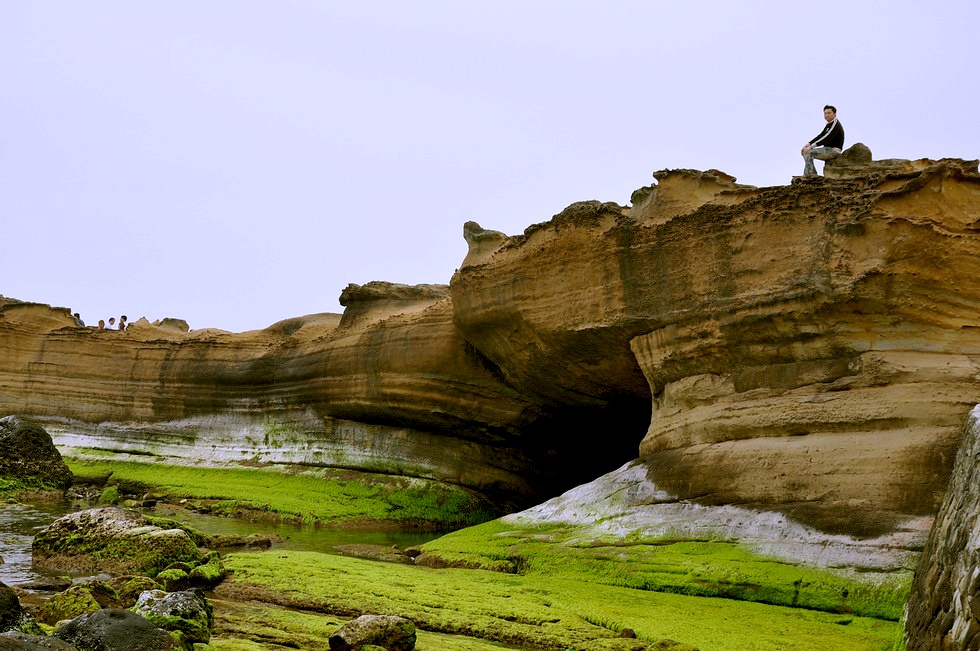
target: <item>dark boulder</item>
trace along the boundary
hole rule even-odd
[[[65,624],[55,631],[54,636],[75,646],[80,651],[174,651],[180,648],[171,636],[140,615],[125,609],[104,609],[93,613],[79,616]]]
[[[0,417],[0,477],[22,480],[28,486],[40,488],[67,489],[73,483],[73,476],[45,429],[32,421],[15,416]]]
[[[20,623],[24,615],[24,611],[13,589],[5,584],[0,583],[0,632],[8,631],[17,627]]]
[[[40,635],[31,635],[19,632],[9,632],[0,635],[0,651],[81,651],[75,646],[57,638]]]

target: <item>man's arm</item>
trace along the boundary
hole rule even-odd
[[[837,119],[835,118],[832,122],[828,123],[824,128],[821,133],[809,142],[810,148],[821,146],[821,143],[829,137],[832,132],[839,124]]]

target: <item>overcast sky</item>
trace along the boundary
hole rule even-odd
[[[977,33],[980,5],[972,0],[809,2],[448,0],[384,1],[214,0],[146,2],[0,0],[0,295],[73,308],[90,325],[110,316],[186,319],[192,328],[257,329],[289,317],[342,310],[337,298],[349,282],[447,283],[467,252],[461,228],[468,219],[514,236],[576,201],[595,199],[628,205],[633,190],[653,183],[652,172],[668,168],[720,169],[757,187],[784,184],[802,171],[801,146],[821,130],[823,105],[835,104],[848,141],[868,144],[876,158],[980,158]]]

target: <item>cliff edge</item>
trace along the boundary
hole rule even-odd
[[[980,390],[980,177],[976,162],[955,159],[879,162],[856,158],[821,176],[766,189],[742,185],[721,171],[665,170],[632,196],[632,206],[582,201],[513,237],[469,223],[463,229],[470,251],[448,286],[375,284],[344,290],[345,315],[300,317],[254,333],[185,332],[143,324],[118,333],[76,327],[65,309],[19,302],[1,304],[0,410],[42,421],[60,446],[79,450],[89,447],[204,463],[313,464],[424,477],[461,484],[513,507],[528,506],[630,463],[627,484],[650,483],[640,499],[712,510],[736,506],[746,515],[803,528],[806,539],[854,543],[867,560],[882,552],[902,566],[922,544],[944,492],[965,419]]]

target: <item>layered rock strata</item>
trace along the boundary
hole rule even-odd
[[[507,382],[542,405],[589,404],[608,414],[631,399],[652,404],[647,432],[635,435],[640,458],[655,485],[675,500],[706,505],[730,504],[782,514],[821,532],[870,539],[911,528],[921,545],[943,493],[964,420],[980,392],[980,293],[974,280],[980,272],[980,182],[975,161],[942,160],[866,167],[845,179],[800,179],[789,186],[759,189],[740,186],[721,173],[680,170],[658,173],[659,185],[636,194],[632,210],[595,202],[581,203],[503,243],[493,256],[458,272],[451,283],[455,322],[465,338],[497,365]]]
[[[554,471],[540,462],[544,452],[519,441],[520,428],[536,416],[535,406],[500,381],[485,360],[462,339],[451,323],[451,305],[445,292],[378,283],[366,288],[352,287],[345,291],[346,316],[316,315],[281,322],[265,330],[236,334],[213,330],[184,332],[137,321],[125,331],[104,331],[76,326],[67,309],[17,302],[0,306],[0,328],[7,353],[0,357],[0,412],[35,416],[64,450],[95,448],[178,462],[273,464],[334,467],[408,475],[461,484],[510,503],[528,499]]]
[[[708,507],[731,505],[825,535],[917,549],[941,500],[964,420],[980,390],[980,226],[980,181],[976,161],[873,161],[859,151],[841,161],[835,174],[768,188],[747,187],[721,171],[665,170],[655,174],[656,184],[633,193],[632,206],[582,201],[513,238],[470,222],[463,229],[470,251],[448,286],[351,285],[343,294],[344,315],[301,316],[249,334],[183,330],[138,322],[123,332],[78,328],[65,310],[11,301],[0,307],[0,411],[36,416],[63,447],[93,447],[209,463],[264,463],[336,466],[453,481],[516,505],[547,497],[635,459],[667,502]]]

